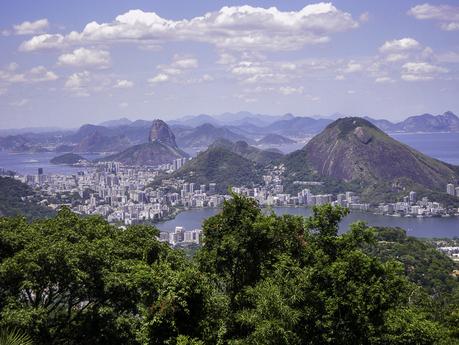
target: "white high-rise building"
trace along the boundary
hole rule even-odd
[[[455,194],[455,187],[454,185],[450,183],[451,184],[447,184],[447,194],[454,196]]]
[[[409,194],[409,199],[411,204],[416,203],[416,196],[417,198],[416,192],[412,191]]]

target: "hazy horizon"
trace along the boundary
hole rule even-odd
[[[363,1],[353,2],[341,0],[325,3],[310,1],[202,1],[198,3],[132,1],[128,2],[102,1],[64,1],[51,0],[36,2],[20,0],[0,3],[0,50],[0,128],[49,127],[74,128],[86,123],[95,124],[124,117],[132,120],[161,118],[167,121],[189,115],[245,111],[271,115],[290,113],[301,116],[329,116],[336,113],[399,121],[411,116],[426,113],[441,114],[448,110],[459,114],[459,7],[456,1],[419,1],[387,2]]]

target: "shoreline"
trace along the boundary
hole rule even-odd
[[[368,214],[381,217],[393,218],[412,219],[420,220],[436,218],[446,219],[453,218],[459,219],[459,214],[450,215],[446,216],[442,215],[434,216],[424,216],[420,217],[413,215],[405,216],[397,214],[385,214],[377,213],[369,211],[349,210],[349,214],[353,213],[354,214]],[[180,214],[184,212],[191,211],[197,211],[209,209],[217,210],[223,207],[194,207],[192,208],[177,208],[173,213],[166,217],[160,220],[152,222],[153,225],[165,223],[169,221],[173,220]],[[283,206],[261,206],[261,209],[276,209],[285,208],[304,209],[308,209],[312,211],[312,207],[297,206],[291,205],[285,205]]]

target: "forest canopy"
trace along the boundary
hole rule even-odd
[[[314,208],[313,216],[306,218],[288,215],[264,214],[254,200],[234,194],[219,214],[206,220],[203,226],[204,244],[192,258],[157,240],[158,230],[149,226],[137,225],[122,229],[109,224],[99,216],[80,217],[64,207],[54,218],[31,221],[18,217],[0,217],[0,329],[17,329],[29,335],[36,344],[328,344],[455,344],[459,339],[459,291],[457,278],[451,275],[455,263],[429,245],[410,237],[401,229],[372,229],[362,222],[354,223],[348,232],[338,236],[338,223],[347,213],[346,209],[328,205]]]

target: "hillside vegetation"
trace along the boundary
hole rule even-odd
[[[33,219],[43,217],[48,217],[54,214],[52,210],[44,206],[35,204],[38,200],[35,192],[27,185],[19,181],[9,177],[0,177],[0,216],[24,216],[29,219]]]
[[[347,233],[338,236],[338,223],[348,211],[328,205],[315,208],[312,217],[265,215],[253,200],[233,195],[233,199],[225,203],[221,213],[206,220],[203,227],[205,243],[192,258],[157,241],[158,230],[147,226],[132,226],[122,231],[99,217],[79,217],[64,207],[55,218],[28,223],[22,218],[0,218],[0,328],[13,327],[30,335],[37,345],[142,344],[259,344],[286,345],[297,344],[442,345],[458,343],[458,280],[449,274],[454,267],[448,259],[417,240],[407,237],[399,230],[384,229],[377,232],[361,222],[353,224]]]

